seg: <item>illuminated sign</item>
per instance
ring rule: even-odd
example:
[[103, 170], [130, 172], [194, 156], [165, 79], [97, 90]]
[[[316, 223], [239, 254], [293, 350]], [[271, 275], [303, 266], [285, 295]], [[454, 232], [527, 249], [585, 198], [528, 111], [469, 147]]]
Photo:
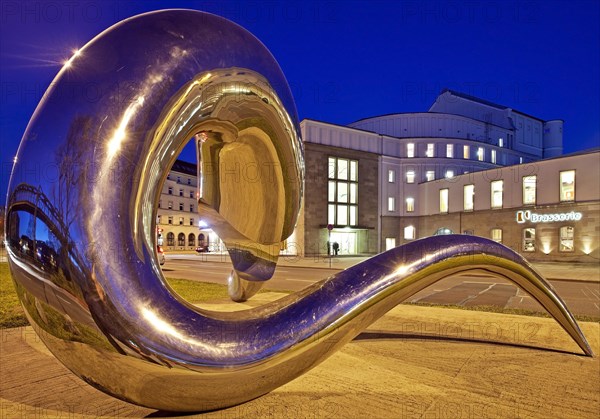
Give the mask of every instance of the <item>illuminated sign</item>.
[[516, 221], [519, 223], [531, 222], [532, 223], [548, 223], [552, 222], [573, 221], [578, 221], [582, 219], [583, 215], [582, 213], [573, 211], [566, 213], [562, 213], [540, 214], [534, 213], [529, 210], [522, 211], [521, 210], [516, 212]]

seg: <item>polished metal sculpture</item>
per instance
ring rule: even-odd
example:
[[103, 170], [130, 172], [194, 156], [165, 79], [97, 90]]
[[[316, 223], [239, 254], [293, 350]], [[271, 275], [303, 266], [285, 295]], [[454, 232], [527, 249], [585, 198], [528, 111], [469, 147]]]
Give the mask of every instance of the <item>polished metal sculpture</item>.
[[[496, 242], [472, 236], [441, 236], [419, 240], [386, 252], [287, 297], [254, 309], [231, 313], [204, 311], [180, 299], [165, 281], [157, 261], [154, 236], [158, 200], [166, 174], [188, 139], [198, 144], [199, 170], [198, 211], [226, 243], [234, 264], [229, 289], [234, 300], [248, 299], [274, 272], [280, 244], [294, 229], [302, 195], [303, 159], [295, 107], [286, 81], [274, 58], [260, 42], [241, 27], [216, 16], [189, 10], [171, 10], [144, 14], [126, 20], [103, 32], [74, 55], [59, 73], [33, 115], [18, 152], [8, 192], [6, 238], [10, 267], [20, 299], [31, 324], [55, 356], [77, 375], [95, 387], [122, 400], [157, 409], [180, 411], [210, 410], [238, 404], [271, 391], [315, 366], [400, 302], [446, 276], [467, 271], [485, 271], [510, 280], [527, 291], [546, 308], [588, 356], [593, 353], [572, 315], [552, 288], [522, 257]], [[242, 169], [253, 167], [253, 177], [244, 179]]]

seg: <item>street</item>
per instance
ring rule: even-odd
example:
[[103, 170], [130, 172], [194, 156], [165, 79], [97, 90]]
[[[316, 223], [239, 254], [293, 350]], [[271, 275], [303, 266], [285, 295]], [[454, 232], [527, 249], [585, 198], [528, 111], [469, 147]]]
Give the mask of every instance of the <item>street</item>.
[[[470, 274], [450, 277], [440, 281], [414, 295], [406, 301], [416, 303], [443, 304], [466, 306], [493, 306], [509, 309], [520, 309], [541, 312], [546, 311], [527, 294], [507, 280], [480, 274]], [[226, 279], [231, 270], [231, 264], [224, 255], [222, 261], [207, 260], [197, 255], [167, 255], [167, 262], [163, 267], [164, 276], [171, 278], [179, 278], [197, 281], [226, 284]], [[600, 318], [600, 283], [562, 280], [549, 280], [574, 314]], [[335, 274], [340, 270], [323, 267], [314, 268], [288, 265], [277, 266], [274, 277], [265, 284], [265, 289], [298, 291], [313, 283]]]

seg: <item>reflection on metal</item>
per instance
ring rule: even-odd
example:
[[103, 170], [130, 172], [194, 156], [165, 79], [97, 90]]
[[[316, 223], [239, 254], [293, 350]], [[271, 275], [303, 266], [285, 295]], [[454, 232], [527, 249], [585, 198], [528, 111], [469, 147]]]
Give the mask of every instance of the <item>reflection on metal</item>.
[[[514, 281], [541, 303], [589, 356], [592, 352], [575, 321], [556, 293], [519, 255], [494, 242], [477, 237], [449, 235], [420, 240], [382, 254], [283, 299], [255, 309], [231, 313], [215, 313], [196, 308], [175, 295], [164, 280], [155, 254], [154, 225], [160, 188], [172, 163], [188, 139], [198, 142], [200, 186], [198, 191], [201, 216], [224, 238], [235, 265], [229, 283], [233, 298], [245, 299], [273, 274], [280, 242], [292, 232], [300, 204], [303, 170], [302, 153], [293, 101], [281, 71], [265, 47], [244, 29], [213, 15], [181, 10], [146, 14], [121, 22], [87, 44], [60, 72], [34, 114], [21, 143], [8, 192], [7, 239], [9, 261], [16, 288], [30, 322], [56, 357], [82, 379], [104, 392], [133, 403], [164, 410], [193, 411], [221, 408], [250, 400], [294, 379], [320, 362], [401, 301], [443, 277], [465, 271], [482, 270]], [[93, 86], [97, 95], [91, 96], [84, 86]]]

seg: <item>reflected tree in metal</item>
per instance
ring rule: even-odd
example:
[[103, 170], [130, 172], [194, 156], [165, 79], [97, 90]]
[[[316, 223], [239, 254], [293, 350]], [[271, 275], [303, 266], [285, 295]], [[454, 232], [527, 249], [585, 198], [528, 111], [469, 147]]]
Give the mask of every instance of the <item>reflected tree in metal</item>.
[[238, 404], [271, 391], [315, 366], [400, 302], [442, 278], [460, 272], [482, 270], [513, 281], [538, 300], [589, 356], [592, 352], [572, 315], [551, 287], [522, 257], [498, 243], [472, 236], [443, 236], [424, 239], [390, 250], [283, 299], [251, 310], [229, 313], [204, 311], [179, 298], [165, 281], [157, 261], [154, 237], [158, 199], [167, 173], [188, 140], [196, 141], [199, 161], [198, 201], [200, 214], [223, 239], [232, 257], [234, 270], [230, 279], [230, 294], [234, 300], [246, 300], [273, 274], [281, 242], [293, 232], [301, 202], [304, 167], [295, 106], [283, 73], [268, 50], [246, 30], [217, 16], [184, 9], [147, 13], [119, 23], [94, 38], [65, 64], [44, 96], [27, 127], [17, 155], [8, 191], [6, 237], [10, 268], [29, 321], [54, 355], [77, 375], [95, 387], [122, 400], [157, 409], [180, 411], [210, 410]]

